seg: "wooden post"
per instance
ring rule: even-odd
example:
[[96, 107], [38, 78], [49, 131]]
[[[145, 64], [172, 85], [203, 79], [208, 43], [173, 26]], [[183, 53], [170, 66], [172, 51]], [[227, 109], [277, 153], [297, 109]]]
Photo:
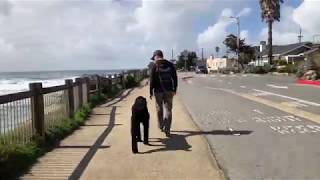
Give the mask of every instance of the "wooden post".
[[31, 105], [32, 115], [33, 125], [37, 134], [42, 137], [43, 137], [45, 132], [44, 115], [44, 100], [42, 92], [42, 83], [31, 83], [29, 84], [30, 92], [31, 90], [34, 94], [34, 95], [31, 99]]
[[98, 97], [101, 97], [101, 80], [99, 75], [96, 75], [97, 81], [97, 93]]
[[119, 84], [118, 83], [118, 79], [117, 74], [114, 74], [113, 77], [114, 77], [115, 85]]
[[122, 88], [125, 89], [126, 89], [125, 84], [125, 75], [123, 71], [121, 74], [121, 80]]
[[68, 89], [68, 103], [69, 101], [68, 105], [69, 103], [68, 111], [69, 117], [72, 118], [74, 113], [74, 100], [73, 85], [73, 81], [72, 79], [69, 79], [65, 80], [65, 83]]
[[81, 78], [76, 78], [75, 80], [77, 84], [78, 82], [78, 92], [79, 104], [79, 108], [81, 108], [83, 104], [83, 87], [82, 89], [83, 79]]
[[112, 75], [108, 75], [108, 93], [110, 93], [112, 89], [113, 84]]
[[87, 93], [86, 91], [87, 95], [87, 102], [91, 101], [90, 100], [90, 78], [89, 77], [85, 77], [85, 80], [87, 88]]

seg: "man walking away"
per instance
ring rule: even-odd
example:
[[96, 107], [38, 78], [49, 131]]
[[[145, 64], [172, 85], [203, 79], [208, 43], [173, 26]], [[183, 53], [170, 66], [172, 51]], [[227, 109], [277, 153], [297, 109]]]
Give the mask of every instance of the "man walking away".
[[[167, 137], [170, 137], [170, 131], [172, 120], [172, 105], [173, 97], [176, 93], [178, 83], [177, 80], [177, 75], [176, 70], [173, 64], [167, 60], [163, 58], [163, 54], [161, 50], [156, 50], [153, 54], [151, 59], [155, 61], [154, 65], [151, 72], [150, 83], [150, 98], [152, 99], [153, 93], [155, 96], [158, 121], [159, 128], [164, 131]], [[165, 115], [163, 114], [165, 109]]]

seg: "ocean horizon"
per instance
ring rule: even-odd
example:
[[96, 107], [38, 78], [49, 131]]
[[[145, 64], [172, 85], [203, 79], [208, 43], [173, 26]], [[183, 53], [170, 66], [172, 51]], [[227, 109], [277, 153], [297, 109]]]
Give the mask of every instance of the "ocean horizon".
[[120, 73], [127, 70], [123, 69], [119, 70], [69, 70], [47, 71], [35, 71], [13, 72], [0, 72], [0, 95], [10, 94], [18, 92], [25, 91], [29, 90], [29, 83], [39, 82], [43, 82], [43, 87], [49, 87], [53, 86], [62, 85], [65, 83], [65, 79], [74, 79], [86, 75], [92, 75], [96, 74], [103, 75]]

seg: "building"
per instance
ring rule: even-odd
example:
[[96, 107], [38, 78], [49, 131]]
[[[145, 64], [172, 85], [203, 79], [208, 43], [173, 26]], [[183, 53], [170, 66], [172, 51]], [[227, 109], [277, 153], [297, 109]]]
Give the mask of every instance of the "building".
[[235, 63], [235, 61], [231, 59], [225, 58], [215, 58], [212, 56], [210, 56], [207, 60], [207, 68], [209, 73], [215, 72], [219, 72], [217, 71], [225, 69], [230, 69], [234, 67]]
[[316, 70], [319, 75], [320, 75], [320, 45], [314, 45], [312, 49], [310, 50], [305, 52], [304, 54], [306, 58], [306, 63], [307, 67], [305, 67], [309, 70]]
[[[283, 45], [275, 45], [272, 47], [273, 51], [273, 61], [277, 61], [282, 60], [287, 62], [288, 63], [290, 62], [295, 63], [300, 61], [304, 61], [305, 57], [304, 53], [312, 49], [312, 43], [308, 42], [304, 42], [300, 43], [291, 44]], [[264, 64], [268, 64], [268, 51], [267, 46], [265, 41], [261, 41], [259, 46], [255, 46], [256, 54], [256, 60], [251, 62], [250, 64], [258, 66], [263, 66]]]

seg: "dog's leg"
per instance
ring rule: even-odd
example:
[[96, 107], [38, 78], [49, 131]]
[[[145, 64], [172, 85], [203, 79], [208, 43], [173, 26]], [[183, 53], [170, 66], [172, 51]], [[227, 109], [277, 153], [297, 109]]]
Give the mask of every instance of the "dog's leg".
[[132, 135], [132, 152], [134, 153], [138, 153], [138, 148], [137, 139], [135, 135]]
[[143, 122], [144, 130], [144, 144], [149, 144], [149, 120], [145, 120], [147, 121]]
[[137, 123], [136, 126], [137, 126], [136, 129], [136, 134], [137, 140], [138, 142], [142, 142], [141, 133], [140, 127], [140, 123]]

